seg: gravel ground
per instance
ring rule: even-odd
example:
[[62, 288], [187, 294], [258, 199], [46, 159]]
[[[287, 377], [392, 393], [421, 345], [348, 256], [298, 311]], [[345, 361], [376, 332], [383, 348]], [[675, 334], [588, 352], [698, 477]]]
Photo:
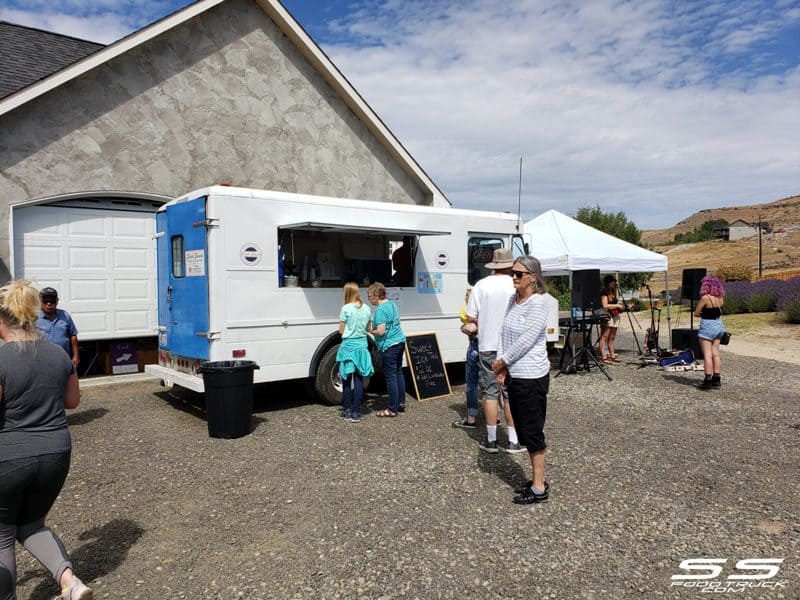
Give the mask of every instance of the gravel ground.
[[[385, 406], [386, 396], [370, 395], [364, 421], [354, 425], [337, 418], [338, 409], [313, 403], [298, 384], [257, 386], [253, 433], [237, 440], [208, 438], [200, 395], [165, 391], [154, 380], [83, 389], [81, 407], [68, 416], [74, 440], [72, 472], [48, 520], [72, 553], [78, 574], [93, 586], [97, 598], [689, 598], [699, 592], [670, 587], [683, 559], [705, 557], [729, 559], [717, 584], [722, 585], [741, 558], [785, 558], [774, 589], [750, 589], [733, 597], [800, 599], [800, 405], [796, 365], [725, 354], [722, 390], [704, 392], [694, 388], [702, 372], [665, 373], [652, 364], [641, 369], [630, 350], [619, 355], [627, 361], [610, 367], [613, 383], [596, 370], [553, 378], [547, 419], [549, 504], [522, 507], [511, 504], [512, 489], [530, 476], [527, 455], [484, 455], [477, 446], [481, 433], [453, 428], [450, 423], [463, 414], [464, 390], [455, 371], [452, 396], [411, 405], [398, 419], [377, 419], [373, 412]], [[19, 600], [51, 598], [58, 591], [40, 566], [19, 546]]]

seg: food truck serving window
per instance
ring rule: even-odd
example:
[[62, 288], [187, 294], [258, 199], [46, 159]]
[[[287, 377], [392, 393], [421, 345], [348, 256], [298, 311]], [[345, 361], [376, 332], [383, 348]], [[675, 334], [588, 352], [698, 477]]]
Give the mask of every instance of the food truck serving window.
[[289, 276], [292, 284], [302, 287], [340, 287], [344, 281], [355, 281], [363, 285], [378, 281], [387, 285], [406, 287], [414, 285], [413, 269], [419, 235], [449, 235], [449, 232], [425, 230], [421, 231], [369, 225], [306, 222], [280, 226], [278, 230], [278, 242], [284, 254], [284, 274]]

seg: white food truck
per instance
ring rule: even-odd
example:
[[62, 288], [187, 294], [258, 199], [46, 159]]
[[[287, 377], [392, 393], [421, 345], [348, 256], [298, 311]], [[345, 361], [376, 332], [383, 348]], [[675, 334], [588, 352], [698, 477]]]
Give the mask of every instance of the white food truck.
[[[163, 205], [156, 215], [158, 294], [159, 363], [145, 368], [165, 383], [203, 392], [203, 377], [197, 370], [204, 361], [249, 360], [258, 363], [254, 383], [307, 378], [322, 401], [338, 403], [342, 393], [335, 356], [340, 340], [338, 325], [345, 281], [355, 281], [364, 287], [377, 280], [386, 286], [390, 297], [398, 304], [405, 333], [436, 332], [444, 362], [464, 362], [467, 340], [459, 330], [459, 310], [464, 304], [465, 289], [489, 273], [484, 266], [498, 247], [512, 247], [515, 255], [525, 254], [519, 220], [515, 214], [322, 197], [215, 185], [192, 192]], [[392, 251], [396, 260], [405, 251], [411, 264], [405, 275], [392, 260]]]

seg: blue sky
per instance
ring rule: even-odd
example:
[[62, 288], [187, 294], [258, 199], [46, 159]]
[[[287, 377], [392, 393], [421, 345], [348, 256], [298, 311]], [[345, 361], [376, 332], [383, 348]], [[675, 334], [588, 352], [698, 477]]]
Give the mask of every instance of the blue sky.
[[[457, 207], [517, 210], [519, 159], [523, 157], [522, 212], [526, 220], [552, 208], [572, 215], [579, 207], [599, 205], [605, 211], [622, 211], [641, 228], [668, 227], [699, 209], [765, 202], [800, 193], [800, 0], [743, 1], [583, 0], [288, 0], [284, 3]], [[78, 0], [0, 0], [0, 19], [108, 43], [188, 4], [180, 1]]]

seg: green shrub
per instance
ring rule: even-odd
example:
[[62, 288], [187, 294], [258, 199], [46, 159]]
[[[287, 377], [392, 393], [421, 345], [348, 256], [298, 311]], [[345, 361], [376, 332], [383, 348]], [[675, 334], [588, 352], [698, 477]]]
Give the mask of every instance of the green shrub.
[[752, 281], [753, 274], [750, 268], [743, 266], [725, 266], [718, 268], [714, 274], [722, 281]]
[[[750, 298], [749, 305], [749, 311], [754, 313], [767, 312], [771, 312], [775, 310], [775, 295], [769, 293], [764, 292], [755, 294]], [[726, 301], [726, 309], [727, 307], [727, 299]]]
[[788, 322], [791, 323], [796, 324], [800, 323], [800, 300], [796, 300], [787, 304], [784, 309], [784, 313]]
[[553, 290], [548, 292], [555, 297], [558, 301], [559, 311], [571, 311], [571, 295], [569, 291], [558, 292], [557, 290]]
[[728, 314], [735, 314], [747, 312], [749, 308], [745, 300], [741, 297], [734, 294], [728, 293], [725, 297], [724, 312]]

